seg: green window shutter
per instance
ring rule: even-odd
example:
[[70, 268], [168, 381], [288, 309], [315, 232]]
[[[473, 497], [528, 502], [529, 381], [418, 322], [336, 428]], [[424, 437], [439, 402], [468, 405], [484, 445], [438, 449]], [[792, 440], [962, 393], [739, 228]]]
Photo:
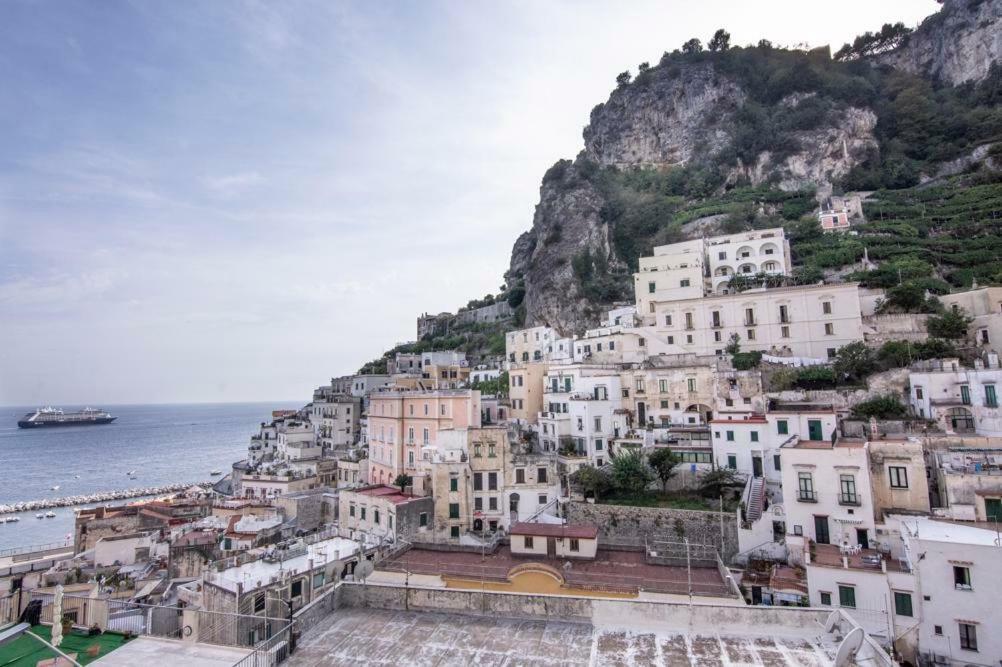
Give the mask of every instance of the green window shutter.
[[777, 423], [778, 434], [783, 435], [788, 434], [788, 420], [778, 420]]
[[912, 601], [911, 594], [902, 592], [894, 592], [895, 613], [900, 616], [913, 617]]
[[856, 607], [855, 588], [851, 586], [843, 586], [839, 585], [839, 600], [840, 606], [845, 607], [854, 608]]

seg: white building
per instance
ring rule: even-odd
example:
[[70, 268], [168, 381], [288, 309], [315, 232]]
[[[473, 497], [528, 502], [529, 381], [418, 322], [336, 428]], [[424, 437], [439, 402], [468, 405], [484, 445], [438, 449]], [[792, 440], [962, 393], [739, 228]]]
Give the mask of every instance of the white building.
[[999, 567], [1002, 562], [1002, 549], [995, 524], [961, 524], [926, 518], [902, 519], [902, 535], [910, 561], [915, 569], [920, 590], [911, 599], [908, 608], [918, 626], [918, 644], [920, 656], [931, 663], [955, 666], [998, 664], [1002, 657], [1002, 635], [999, 631], [999, 601], [1002, 597], [1002, 580], [999, 576]]
[[939, 422], [946, 432], [965, 433], [975, 432], [981, 435], [1002, 436], [1002, 412], [999, 408], [999, 393], [1002, 389], [1002, 371], [999, 367], [997, 355], [991, 354], [989, 367], [964, 368], [958, 359], [933, 360], [916, 364], [910, 374], [910, 399], [913, 410], [918, 416]]
[[742, 351], [760, 351], [781, 355], [824, 359], [834, 357], [838, 349], [850, 343], [863, 340], [862, 316], [858, 285], [854, 283], [843, 284], [751, 289], [740, 293], [679, 300], [653, 302], [656, 320], [656, 331], [666, 344], [679, 346], [683, 351], [703, 356], [723, 354], [732, 336], [737, 335]]
[[509, 364], [546, 361], [554, 352], [554, 343], [558, 338], [557, 332], [549, 327], [543, 326], [539, 326], [506, 333], [506, 359]]
[[711, 281], [711, 288], [714, 293], [726, 293], [727, 283], [734, 275], [752, 276], [759, 273], [774, 274], [789, 274], [792, 264], [790, 249], [783, 228], [762, 229], [706, 239], [706, 252], [708, 256]]
[[543, 451], [556, 451], [563, 447], [566, 454], [585, 458], [594, 465], [604, 465], [609, 459], [609, 449], [612, 439], [625, 432], [626, 416], [617, 413], [620, 403], [621, 385], [618, 371], [598, 366], [572, 365], [551, 367], [544, 377], [543, 411], [539, 414], [540, 442]]

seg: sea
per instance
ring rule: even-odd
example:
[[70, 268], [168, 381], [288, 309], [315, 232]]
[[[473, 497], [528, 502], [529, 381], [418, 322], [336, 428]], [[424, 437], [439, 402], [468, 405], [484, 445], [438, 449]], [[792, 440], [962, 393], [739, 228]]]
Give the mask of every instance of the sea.
[[[233, 462], [245, 458], [250, 437], [257, 432], [260, 422], [271, 420], [271, 410], [299, 408], [301, 403], [255, 403], [142, 405], [101, 405], [118, 419], [112, 424], [31, 429], [18, 429], [16, 422], [23, 415], [34, 411], [34, 407], [0, 407], [0, 504], [171, 484], [215, 480], [209, 473], [217, 469], [228, 475]], [[73, 508], [53, 508], [56, 518], [36, 519], [36, 512], [19, 513], [20, 522], [0, 523], [0, 549], [60, 542], [73, 533]], [[58, 406], [68, 411], [84, 406]], [[136, 479], [130, 479], [129, 472], [134, 470]]]

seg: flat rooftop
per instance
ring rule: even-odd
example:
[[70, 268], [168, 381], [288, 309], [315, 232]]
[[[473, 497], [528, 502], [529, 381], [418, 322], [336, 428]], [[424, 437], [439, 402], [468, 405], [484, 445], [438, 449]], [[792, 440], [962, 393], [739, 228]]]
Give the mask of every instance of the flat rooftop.
[[207, 581], [235, 593], [238, 585], [242, 584], [246, 592], [270, 583], [270, 577], [279, 573], [280, 569], [283, 573], [304, 573], [310, 569], [310, 560], [316, 568], [326, 563], [344, 559], [358, 553], [359, 543], [345, 538], [335, 537], [309, 545], [301, 555], [294, 556], [283, 561], [268, 561], [262, 558], [238, 566], [230, 567], [220, 572], [210, 572]]
[[[640, 589], [653, 592], [688, 595], [687, 571], [685, 567], [647, 564], [643, 552], [599, 549], [595, 560], [573, 560], [512, 556], [509, 547], [499, 547], [497, 551], [482, 558], [481, 553], [437, 551], [414, 548], [378, 565], [379, 570], [448, 577], [505, 582], [512, 568], [531, 562], [544, 563], [560, 571], [567, 585], [576, 588], [636, 593]], [[692, 584], [694, 594], [703, 596], [732, 597], [726, 584], [715, 567], [694, 568], [692, 570]]]
[[820, 638], [821, 630], [796, 639], [767, 636], [729, 636], [716, 633], [709, 627], [691, 633], [642, 629], [626, 631], [596, 627], [591, 624], [415, 611], [397, 611], [349, 607], [338, 610], [301, 638], [296, 653], [284, 664], [288, 667], [327, 667], [364, 664], [393, 665], [662, 665], [673, 667], [720, 665], [761, 665], [770, 667], [834, 665], [835, 645]]

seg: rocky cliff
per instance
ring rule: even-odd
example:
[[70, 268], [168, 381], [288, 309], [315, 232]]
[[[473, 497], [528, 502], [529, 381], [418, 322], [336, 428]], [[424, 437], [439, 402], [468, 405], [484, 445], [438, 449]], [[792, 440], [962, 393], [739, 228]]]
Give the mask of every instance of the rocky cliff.
[[[910, 148], [925, 136], [914, 129], [922, 124], [940, 126], [950, 111], [937, 118], [922, 105], [929, 101], [928, 93], [899, 94], [900, 84], [884, 84], [891, 76], [871, 62], [834, 62], [825, 49], [806, 52], [779, 50], [768, 44], [722, 52], [668, 53], [656, 67], [644, 65], [634, 81], [622, 76], [607, 101], [595, 107], [583, 132], [585, 148], [573, 163], [562, 159], [545, 176], [531, 229], [516, 241], [506, 279], [511, 284], [525, 284], [525, 325], [549, 325], [567, 335], [597, 324], [599, 314], [613, 301], [628, 295], [633, 280], [627, 278], [640, 244], [645, 255], [652, 241], [669, 242], [687, 234], [682, 224], [698, 216], [672, 218], [677, 208], [652, 209], [670, 200], [701, 201], [710, 214], [722, 212], [711, 204], [735, 188], [826, 194], [837, 184], [851, 183], [878, 172], [888, 176], [884, 182], [856, 188], [902, 187], [922, 169], [934, 175], [938, 164], [916, 162], [928, 154], [957, 155], [954, 146], [921, 152]], [[942, 11], [924, 22], [898, 49], [877, 56], [879, 63], [955, 83], [984, 79], [999, 56], [1001, 0], [946, 0]], [[657, 192], [638, 190], [629, 182], [636, 170], [681, 174], [686, 186], [667, 193], [662, 179]], [[632, 247], [622, 239], [639, 227], [644, 233]], [[744, 224], [756, 224], [754, 214]]]
[[900, 48], [877, 57], [879, 62], [916, 74], [927, 75], [955, 85], [971, 81], [982, 81], [988, 74], [992, 64], [1002, 58], [1002, 0], [944, 0], [942, 10], [926, 19]]

